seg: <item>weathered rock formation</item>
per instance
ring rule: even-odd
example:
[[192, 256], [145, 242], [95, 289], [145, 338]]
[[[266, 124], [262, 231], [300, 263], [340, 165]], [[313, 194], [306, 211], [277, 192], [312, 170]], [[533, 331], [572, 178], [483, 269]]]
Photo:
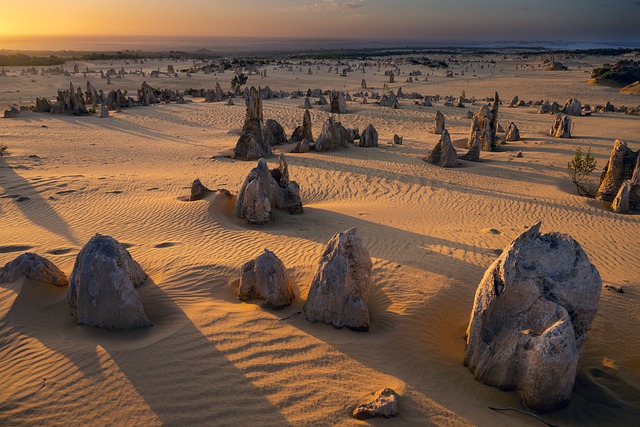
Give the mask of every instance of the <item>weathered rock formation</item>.
[[267, 138], [263, 123], [262, 102], [259, 91], [253, 86], [245, 92], [246, 113], [242, 133], [233, 151], [233, 158], [244, 160], [254, 160], [271, 154], [271, 147], [269, 138]]
[[293, 153], [305, 153], [309, 152], [311, 147], [311, 143], [308, 139], [304, 139], [304, 140], [297, 142], [295, 146], [291, 151]]
[[464, 362], [478, 381], [505, 390], [518, 389], [525, 406], [539, 412], [546, 412], [562, 408], [568, 404], [573, 388], [579, 357], [598, 307], [602, 283], [599, 274], [579, 244], [568, 235], [557, 233], [541, 235], [539, 222], [515, 239], [489, 268], [478, 286], [467, 332], [467, 344]]
[[313, 108], [312, 107], [309, 97], [305, 97], [303, 107], [308, 110], [309, 109]]
[[23, 275], [29, 279], [38, 281], [58, 286], [66, 286], [70, 283], [66, 275], [47, 259], [34, 253], [27, 252], [17, 257], [5, 265], [0, 271], [0, 283], [11, 283], [15, 281]]
[[600, 179], [600, 183], [596, 195], [596, 199], [607, 202], [614, 202], [614, 199], [619, 199], [616, 203], [616, 211], [620, 213], [625, 213], [640, 212], [640, 150], [636, 151], [631, 150], [625, 142], [621, 140], [616, 140], [611, 154], [609, 160], [605, 166]]
[[201, 182], [199, 178], [196, 178], [193, 182], [191, 186], [189, 201], [193, 201], [200, 200], [205, 197], [209, 194], [213, 192], [213, 191], [204, 186]]
[[378, 147], [378, 132], [372, 124], [369, 124], [363, 131], [357, 144], [358, 147]]
[[454, 167], [458, 165], [457, 154], [455, 149], [452, 144], [449, 133], [445, 128], [439, 141], [429, 156], [424, 159], [426, 162], [438, 165], [444, 167]]
[[105, 104], [101, 104], [100, 111], [100, 118], [108, 118], [109, 116], [109, 111], [106, 105]]
[[356, 331], [367, 331], [370, 326], [370, 320], [367, 302], [371, 284], [372, 262], [369, 254], [359, 237], [356, 228], [352, 228], [347, 231], [336, 233], [329, 242], [319, 262], [318, 269], [313, 279], [304, 309], [307, 319], [312, 322], [324, 322], [338, 328], [346, 327]]
[[396, 395], [393, 389], [389, 388], [385, 388], [375, 393], [375, 396], [373, 400], [364, 404], [358, 406], [353, 413], [353, 417], [360, 420], [378, 417], [388, 418], [396, 415], [398, 411], [398, 404]]
[[568, 116], [560, 114], [557, 114], [554, 123], [551, 128], [549, 132], [550, 136], [561, 138], [570, 138], [571, 136], [572, 125], [571, 118]]
[[306, 139], [310, 142], [313, 142], [312, 127], [310, 115], [309, 110], [305, 110], [303, 117], [303, 122], [302, 126], [298, 126], [293, 132], [289, 142], [300, 142]]
[[338, 114], [343, 114], [347, 113], [347, 107], [344, 93], [341, 91], [333, 91], [330, 96], [330, 109], [331, 113]]
[[393, 144], [396, 145], [402, 145], [403, 141], [403, 137], [396, 134], [394, 134], [393, 139]]
[[519, 104], [519, 97], [517, 96], [515, 96], [511, 101], [508, 106], [508, 107], [513, 108], [517, 107]]
[[140, 266], [131, 256], [124, 246], [110, 236], [96, 234], [83, 248], [78, 255], [70, 279], [70, 285], [67, 296], [69, 304], [77, 309], [77, 323], [106, 329], [119, 330], [153, 326], [144, 311], [139, 294], [135, 290], [145, 282], [147, 275]]
[[248, 262], [242, 266], [238, 295], [239, 300], [247, 300], [251, 298], [256, 298], [264, 300], [263, 307], [275, 309], [280, 309], [290, 305], [295, 298], [293, 288], [292, 281], [288, 271], [280, 259], [272, 252], [267, 249], [265, 249], [263, 254], [259, 255], [256, 259]]
[[247, 176], [239, 193], [236, 208], [236, 216], [241, 219], [246, 219], [249, 223], [258, 225], [268, 223], [271, 219], [272, 209], [284, 210], [291, 214], [303, 213], [303, 208], [299, 193], [299, 187], [297, 183], [289, 179], [288, 167], [285, 155], [281, 152], [279, 160], [279, 167], [270, 171], [265, 160], [261, 158], [256, 168], [252, 169]]
[[335, 122], [334, 117], [329, 117], [324, 124], [321, 132], [315, 143], [314, 147], [316, 151], [325, 151], [334, 150], [343, 147], [348, 147], [349, 142], [352, 142], [352, 134], [339, 122]]
[[520, 135], [518, 127], [516, 126], [514, 122], [510, 122], [510, 123], [507, 128], [505, 140], [510, 142], [513, 141], [519, 141], [520, 139]]
[[469, 138], [468, 137], [467, 146], [471, 147], [479, 141], [480, 141], [480, 147], [482, 151], [493, 151], [496, 149], [497, 135], [497, 123], [493, 118], [493, 114], [487, 105], [483, 105], [472, 119]]
[[445, 122], [444, 115], [438, 110], [436, 113], [434, 123], [434, 134], [442, 134], [445, 129]]
[[395, 94], [394, 93], [390, 91], [383, 95], [381, 99], [378, 101], [379, 105], [396, 109], [399, 107], [397, 98]]
[[284, 129], [276, 120], [272, 119], [268, 119], [264, 127], [266, 141], [273, 147], [274, 146], [281, 145], [287, 143], [287, 138]]
[[576, 99], [572, 98], [569, 98], [566, 102], [561, 111], [562, 113], [573, 116], [581, 116], [582, 109], [582, 105], [580, 101]]

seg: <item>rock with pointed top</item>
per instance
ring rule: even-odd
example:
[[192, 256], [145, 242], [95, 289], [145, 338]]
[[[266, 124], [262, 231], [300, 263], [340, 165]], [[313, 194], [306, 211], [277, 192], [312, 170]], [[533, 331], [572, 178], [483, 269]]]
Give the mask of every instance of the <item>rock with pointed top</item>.
[[509, 126], [508, 124], [505, 140], [510, 142], [513, 141], [519, 141], [520, 139], [520, 135], [518, 127], [516, 126], [514, 122], [510, 122]]
[[519, 106], [519, 97], [517, 96], [515, 96], [511, 101], [507, 107], [514, 108]]
[[561, 111], [562, 113], [573, 116], [581, 116], [582, 109], [582, 105], [580, 101], [576, 99], [572, 98], [569, 98], [566, 102]]
[[579, 244], [570, 236], [558, 233], [541, 235], [539, 222], [515, 239], [485, 273], [477, 289], [469, 326], [467, 330], [467, 344], [464, 362], [478, 381], [504, 390], [517, 389], [520, 393], [525, 406], [539, 412], [547, 412], [559, 409], [567, 405], [572, 394], [579, 357], [598, 307], [602, 283], [599, 273]]
[[245, 95], [246, 110], [244, 123], [242, 133], [233, 151], [233, 158], [244, 160], [253, 160], [271, 155], [271, 145], [269, 139], [266, 135], [266, 130], [263, 121], [262, 103], [259, 90], [252, 86], [250, 89], [246, 90]]
[[303, 108], [307, 109], [307, 110], [312, 108], [311, 103], [309, 97], [305, 97], [304, 102]]
[[626, 214], [630, 213], [629, 204], [629, 200], [632, 184], [631, 180], [624, 181], [619, 190], [611, 205], [611, 210], [616, 213]]
[[287, 143], [287, 138], [284, 129], [276, 120], [272, 119], [267, 119], [265, 126], [265, 136], [266, 140], [272, 147], [274, 146], [281, 145]]
[[363, 78], [361, 82], [361, 89], [362, 89], [366, 90], [367, 88], [367, 83], [365, 79]]
[[347, 113], [347, 108], [345, 96], [342, 91], [333, 91], [330, 96], [330, 101], [331, 113], [338, 114], [343, 114]]
[[309, 110], [305, 110], [303, 117], [303, 122], [302, 126], [298, 126], [293, 132], [289, 142], [298, 142], [302, 141], [306, 139], [310, 142], [313, 142], [312, 129], [311, 119], [310, 115]]
[[351, 142], [351, 133], [339, 122], [335, 122], [334, 117], [329, 117], [324, 124], [321, 132], [315, 143], [315, 151], [325, 151], [334, 150], [343, 147], [348, 147], [349, 142]]
[[393, 72], [390, 72], [389, 75], [389, 83], [394, 83], [395, 81], [395, 77]]
[[199, 178], [196, 178], [193, 182], [191, 186], [191, 190], [190, 194], [189, 201], [193, 201], [200, 200], [205, 197], [209, 194], [213, 192], [213, 191], [204, 186], [201, 182]]
[[383, 95], [379, 102], [378, 101], [379, 105], [392, 108], [395, 109], [399, 108], [398, 100], [396, 96], [393, 92], [390, 91]]
[[246, 219], [249, 223], [259, 225], [271, 221], [272, 209], [284, 210], [291, 214], [303, 213], [303, 207], [299, 193], [299, 187], [296, 182], [289, 179], [288, 166], [285, 155], [281, 152], [279, 160], [279, 167], [270, 171], [264, 159], [260, 159], [257, 166], [249, 172], [239, 193], [236, 205], [236, 216], [241, 219]]
[[369, 124], [363, 131], [360, 137], [359, 142], [357, 145], [359, 147], [378, 147], [378, 132], [372, 124]]
[[57, 286], [66, 286], [70, 283], [65, 273], [58, 269], [54, 264], [44, 257], [30, 252], [26, 252], [8, 263], [0, 270], [0, 283], [10, 283], [14, 282], [23, 275], [29, 279]]
[[571, 118], [568, 116], [560, 114], [557, 114], [553, 124], [549, 132], [549, 135], [554, 137], [561, 138], [570, 138], [572, 125]]
[[371, 258], [355, 227], [346, 231], [337, 233], [332, 237], [319, 261], [318, 269], [313, 279], [304, 307], [304, 311], [307, 319], [312, 322], [323, 322], [338, 328], [346, 327], [356, 331], [367, 331], [370, 326], [370, 320], [367, 302], [371, 283], [372, 263]]
[[139, 294], [135, 289], [145, 282], [147, 275], [140, 266], [131, 256], [124, 246], [110, 236], [96, 234], [82, 249], [77, 256], [70, 279], [70, 285], [67, 296], [69, 304], [77, 309], [77, 323], [113, 330], [121, 330], [152, 326], [144, 311]]
[[435, 116], [434, 125], [434, 134], [442, 134], [445, 129], [445, 119], [443, 114], [438, 110], [437, 111]]
[[393, 144], [396, 145], [402, 145], [403, 141], [403, 137], [396, 134], [394, 134], [393, 139]]
[[429, 156], [424, 160], [429, 163], [435, 164], [444, 167], [454, 167], [458, 165], [457, 153], [451, 142], [449, 132], [445, 129], [439, 141]]
[[264, 248], [264, 253], [243, 265], [241, 272], [238, 294], [239, 300], [247, 300], [252, 298], [256, 298], [264, 300], [263, 307], [273, 309], [280, 309], [289, 306], [295, 298], [292, 281], [288, 271], [280, 259], [272, 252]]
[[496, 147], [495, 140], [496, 142], [497, 122], [495, 130], [492, 129], [493, 116], [491, 111], [488, 106], [483, 105], [473, 117], [469, 137], [466, 146], [471, 147], [479, 141], [480, 141], [480, 149], [483, 151], [493, 151]]

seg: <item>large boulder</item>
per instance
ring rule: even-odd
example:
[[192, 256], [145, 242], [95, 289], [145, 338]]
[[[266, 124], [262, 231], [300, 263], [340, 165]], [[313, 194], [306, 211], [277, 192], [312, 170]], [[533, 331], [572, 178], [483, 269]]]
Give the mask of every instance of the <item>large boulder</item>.
[[478, 381], [505, 390], [518, 389], [525, 406], [539, 412], [546, 412], [562, 408], [568, 404], [572, 392], [579, 357], [598, 307], [602, 283], [599, 273], [579, 244], [568, 235], [557, 233], [541, 235], [539, 222], [514, 240], [486, 272], [477, 289], [469, 326], [467, 330], [467, 344], [464, 362]]
[[330, 109], [331, 113], [338, 114], [343, 114], [347, 113], [347, 108], [345, 96], [342, 91], [333, 91], [330, 96]]
[[27, 252], [19, 256], [5, 265], [0, 271], [0, 283], [11, 283], [15, 281], [23, 275], [30, 279], [58, 286], [66, 286], [70, 283], [66, 275], [47, 259], [34, 253]]
[[243, 265], [241, 275], [238, 293], [239, 300], [247, 300], [252, 298], [256, 298], [264, 300], [263, 307], [275, 309], [280, 309], [290, 305], [295, 297], [291, 278], [288, 271], [280, 259], [272, 252], [267, 249], [265, 249], [263, 254]]
[[571, 138], [572, 122], [570, 117], [562, 114], [557, 114], [553, 124], [549, 132], [549, 135], [554, 137], [561, 138]]
[[[609, 159], [603, 170], [595, 199], [607, 202], [612, 202], [620, 190], [625, 181], [630, 180], [635, 176], [640, 180], [640, 150], [636, 151], [631, 150], [625, 142], [621, 140], [616, 140]], [[640, 200], [636, 200], [631, 194], [633, 185], [631, 185], [629, 189], [630, 204], [629, 209], [633, 211], [640, 211]]]
[[518, 128], [515, 124], [514, 122], [510, 122], [510, 123], [507, 127], [505, 140], [509, 142], [515, 141], [519, 141], [520, 139], [520, 133]]
[[458, 165], [457, 153], [451, 141], [448, 130], [445, 129], [439, 141], [429, 156], [424, 159], [426, 162], [438, 165], [444, 167], [454, 167]]
[[572, 98], [569, 98], [564, 105], [561, 111], [562, 113], [573, 116], [581, 116], [582, 109], [582, 105], [580, 101], [576, 99]]
[[334, 117], [329, 117], [324, 124], [321, 132], [315, 143], [314, 147], [316, 151], [325, 151], [334, 150], [343, 147], [348, 147], [348, 143], [352, 141], [352, 134], [339, 122], [335, 122]]
[[135, 290], [145, 282], [147, 275], [140, 266], [131, 256], [121, 243], [109, 236], [96, 234], [82, 249], [77, 256], [70, 279], [70, 285], [67, 296], [69, 304], [77, 309], [77, 323], [113, 330], [124, 330], [152, 326], [144, 311], [139, 294]]
[[360, 137], [359, 142], [357, 145], [359, 147], [378, 147], [378, 132], [372, 124], [369, 124], [363, 131]]
[[445, 119], [443, 114], [438, 110], [437, 110], [435, 115], [434, 124], [434, 134], [442, 134], [445, 128]]
[[389, 107], [394, 109], [398, 109], [399, 107], [398, 100], [395, 94], [391, 91], [385, 93], [382, 97], [378, 103], [382, 106]]
[[276, 120], [272, 119], [268, 119], [265, 124], [265, 137], [270, 146], [274, 146], [281, 145], [287, 143], [287, 138], [284, 129]]
[[310, 142], [313, 142], [312, 129], [312, 125], [309, 111], [310, 110], [306, 109], [303, 118], [303, 122], [302, 126], [298, 126], [293, 132], [289, 142], [298, 142], [302, 141], [306, 139]]
[[355, 227], [346, 231], [337, 233], [332, 237], [319, 261], [318, 269], [313, 279], [304, 307], [304, 311], [307, 319], [312, 322], [323, 322], [338, 328], [346, 327], [356, 331], [367, 331], [370, 326], [370, 320], [367, 302], [372, 280], [372, 263], [370, 255], [358, 235]]
[[299, 193], [299, 187], [296, 182], [289, 179], [288, 166], [285, 155], [281, 152], [279, 160], [279, 167], [270, 171], [264, 159], [260, 159], [256, 168], [252, 169], [247, 176], [239, 193], [236, 208], [236, 216], [241, 219], [246, 219], [248, 223], [260, 225], [271, 221], [272, 209], [285, 210], [291, 214], [303, 213], [303, 207]]

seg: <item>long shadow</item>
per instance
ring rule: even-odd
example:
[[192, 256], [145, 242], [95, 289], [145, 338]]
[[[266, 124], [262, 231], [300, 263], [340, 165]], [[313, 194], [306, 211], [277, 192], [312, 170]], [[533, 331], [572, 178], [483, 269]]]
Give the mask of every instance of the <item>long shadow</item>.
[[[3, 200], [9, 200], [13, 199], [24, 216], [34, 224], [62, 237], [78, 246], [78, 241], [77, 241], [66, 221], [61, 217], [57, 213], [30, 182], [15, 172], [13, 167], [9, 165], [3, 157], [0, 157], [0, 187], [4, 191], [4, 196], [8, 196]], [[28, 200], [21, 201], [17, 201], [19, 196], [28, 197]], [[14, 188], [19, 188], [19, 195], [15, 192]]]
[[[180, 307], [160, 288], [149, 279], [139, 290], [147, 316], [155, 323], [153, 327], [127, 331], [108, 331], [88, 326], [76, 326], [72, 309], [66, 303], [66, 288], [58, 288], [32, 281], [26, 281], [6, 317], [0, 321], [0, 328], [5, 339], [0, 340], [0, 348], [10, 348], [10, 342], [4, 342], [13, 330], [38, 340], [45, 346], [69, 359], [90, 381], [91, 386], [82, 393], [88, 401], [79, 403], [92, 407], [91, 396], [112, 392], [121, 405], [126, 405], [126, 401], [118, 398], [118, 383], [110, 385], [114, 378], [107, 371], [103, 375], [104, 351], [164, 425], [191, 425], [226, 424], [240, 416], [244, 421], [258, 425], [284, 426], [288, 424], [278, 409], [271, 404], [261, 390], [257, 389], [193, 323]], [[52, 366], [46, 375], [56, 383], [65, 381], [57, 378], [57, 366]], [[46, 408], [56, 407], [56, 401], [47, 401]], [[103, 350], [102, 354], [97, 354], [100, 346]], [[127, 408], [137, 413], [137, 408]]]

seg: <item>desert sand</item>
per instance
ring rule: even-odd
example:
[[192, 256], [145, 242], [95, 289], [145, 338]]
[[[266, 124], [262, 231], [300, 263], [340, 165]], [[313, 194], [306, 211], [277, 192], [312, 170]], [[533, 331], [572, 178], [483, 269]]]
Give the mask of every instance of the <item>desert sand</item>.
[[[447, 78], [442, 70], [406, 65], [390, 88], [419, 93], [487, 98], [497, 90], [504, 101], [499, 120], [504, 127], [512, 121], [518, 125], [523, 140], [502, 146], [500, 152], [482, 153], [480, 163], [463, 162], [459, 168], [445, 169], [421, 161], [440, 139], [431, 132], [435, 113], [440, 110], [460, 156], [471, 125], [466, 113], [479, 107], [417, 107], [412, 100], [400, 100], [399, 110], [348, 101], [348, 113], [337, 117], [345, 126], [363, 129], [371, 122], [379, 132], [380, 148], [354, 148], [324, 153], [288, 154], [290, 177], [299, 183], [305, 214], [292, 216], [278, 211], [272, 223], [256, 228], [233, 217], [233, 201], [213, 194], [201, 201], [185, 202], [191, 182], [198, 176], [208, 188], [237, 192], [254, 163], [225, 158], [238, 139], [246, 108], [240, 97], [235, 102], [170, 104], [113, 111], [108, 119], [24, 112], [16, 119], [0, 119], [0, 142], [9, 148], [0, 161], [0, 266], [29, 250], [47, 257], [69, 275], [80, 248], [96, 233], [109, 234], [123, 243], [151, 278], [138, 290], [153, 327], [117, 333], [76, 324], [66, 300], [66, 290], [25, 279], [0, 285], [0, 425], [438, 425], [542, 425], [538, 420], [515, 412], [493, 412], [488, 406], [521, 408], [518, 392], [506, 392], [478, 383], [463, 365], [466, 330], [476, 288], [485, 270], [517, 235], [541, 219], [543, 232], [569, 233], [581, 244], [606, 284], [624, 288], [624, 294], [603, 289], [599, 308], [579, 368], [571, 403], [566, 409], [543, 416], [550, 423], [565, 426], [634, 425], [640, 417], [640, 216], [614, 214], [597, 201], [579, 197], [565, 170], [577, 147], [590, 148], [599, 163], [593, 178], [597, 180], [616, 139], [624, 139], [634, 151], [640, 148], [640, 118], [612, 112], [574, 118], [573, 139], [558, 139], [547, 136], [554, 116], [537, 114], [538, 107], [506, 108], [509, 99], [564, 101], [571, 96], [589, 104], [639, 105], [640, 96], [620, 94], [613, 88], [587, 84], [588, 70], [603, 63], [601, 57], [562, 61], [571, 71], [548, 72], [534, 59], [497, 58], [494, 66]], [[301, 315], [278, 320], [301, 310], [320, 256], [332, 234], [356, 226], [373, 259], [373, 286], [370, 297], [371, 329], [365, 334], [309, 322]], [[297, 295], [292, 306], [278, 312], [260, 308], [260, 301], [240, 302], [236, 295], [241, 266], [268, 247], [290, 269]], [[268, 68], [267, 77], [250, 76], [247, 86], [269, 85], [274, 90], [336, 89], [356, 93], [362, 78], [381, 94], [389, 78], [375, 67], [342, 76], [302, 65], [302, 71]], [[81, 74], [70, 77], [18, 76], [16, 67], [0, 80], [0, 104], [33, 105], [36, 96], [54, 97], [58, 89], [87, 84]], [[350, 416], [353, 409], [383, 387], [392, 387], [399, 395], [399, 415], [391, 420], [357, 421]], [[263, 100], [265, 118], [275, 118], [289, 134], [302, 122], [303, 98]], [[232, 73], [146, 80], [156, 89], [212, 88], [217, 80], [227, 91]], [[108, 87], [99, 77], [88, 77], [98, 89], [127, 89], [133, 95], [144, 79], [129, 74]], [[311, 115], [315, 137], [329, 114], [329, 106], [312, 106]], [[106, 62], [78, 64], [100, 69], [138, 69], [141, 65]], [[413, 69], [436, 73], [411, 84], [404, 82]], [[145, 70], [166, 69], [170, 61], [145, 62]], [[273, 168], [279, 152], [289, 152], [291, 145], [277, 147], [267, 163]], [[403, 145], [390, 145], [394, 133], [404, 137]]]

